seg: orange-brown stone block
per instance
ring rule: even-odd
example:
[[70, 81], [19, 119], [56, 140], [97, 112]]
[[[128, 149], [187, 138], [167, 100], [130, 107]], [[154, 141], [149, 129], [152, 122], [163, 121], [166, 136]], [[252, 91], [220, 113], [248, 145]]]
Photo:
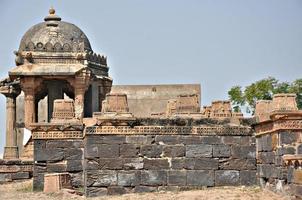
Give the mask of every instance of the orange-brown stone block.
[[63, 188], [71, 188], [71, 179], [69, 174], [67, 173], [56, 173], [52, 174], [45, 174], [44, 177], [44, 192], [46, 193], [50, 193], [57, 192]]
[[270, 100], [260, 100], [256, 102], [255, 115], [258, 119], [259, 122], [265, 121], [270, 119], [270, 117], [269, 116], [272, 111], [272, 101]]
[[70, 99], [56, 99], [58, 100], [54, 100], [54, 106], [52, 118], [56, 120], [63, 119], [61, 120], [69, 119], [73, 119], [75, 117], [74, 106], [74, 101]]
[[211, 117], [215, 118], [224, 117], [231, 117], [232, 115], [232, 110], [230, 101], [213, 101], [212, 103], [211, 110], [212, 108], [211, 113]]
[[291, 182], [298, 184], [302, 184], [302, 170], [301, 169], [297, 169], [293, 171], [293, 181]]
[[127, 95], [122, 93], [118, 93], [112, 94], [112, 93], [106, 95], [106, 99], [103, 101], [102, 110], [103, 114], [105, 112], [129, 112], [129, 110], [127, 100]]
[[279, 94], [275, 94], [273, 98], [273, 111], [294, 111], [298, 110], [298, 109], [296, 101], [296, 94], [291, 94], [281, 93]]

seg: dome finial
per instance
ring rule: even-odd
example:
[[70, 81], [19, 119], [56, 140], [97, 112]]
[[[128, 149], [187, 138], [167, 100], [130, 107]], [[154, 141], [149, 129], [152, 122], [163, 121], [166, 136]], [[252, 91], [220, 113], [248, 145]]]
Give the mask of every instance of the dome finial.
[[52, 5], [49, 10], [49, 14], [52, 15], [56, 14], [55, 13], [55, 10]]
[[61, 21], [61, 18], [59, 16], [55, 15], [55, 9], [51, 6], [49, 10], [49, 15], [44, 18], [45, 21]]

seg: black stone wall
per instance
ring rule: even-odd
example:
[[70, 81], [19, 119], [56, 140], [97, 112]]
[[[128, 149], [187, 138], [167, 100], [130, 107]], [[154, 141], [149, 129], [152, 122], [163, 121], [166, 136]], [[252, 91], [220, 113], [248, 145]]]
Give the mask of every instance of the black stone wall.
[[284, 163], [282, 156], [287, 155], [292, 155], [301, 154], [302, 145], [301, 141], [302, 137], [302, 133], [297, 131], [280, 131], [272, 133], [258, 136], [257, 137], [256, 141], [257, 145], [257, 173], [259, 181], [261, 186], [268, 186], [275, 190], [297, 194], [292, 189], [296, 190], [297, 187], [300, 193], [300, 196], [302, 196], [302, 185], [298, 185], [293, 182], [293, 172], [300, 166], [295, 166], [295, 164], [288, 166]]
[[33, 175], [33, 161], [11, 160], [6, 160], [0, 159], [0, 184], [18, 180], [30, 179]]
[[71, 176], [71, 180], [72, 186], [76, 188], [83, 187], [83, 170], [82, 163], [84, 158], [83, 154], [84, 148], [82, 139], [74, 139], [70, 140], [64, 139], [58, 139], [54, 140], [34, 140], [34, 162], [33, 187], [34, 191], [39, 191], [43, 190], [44, 186], [44, 174], [48, 173], [52, 173], [69, 172]]
[[252, 185], [256, 184], [256, 149], [254, 136], [228, 136], [204, 136], [192, 135], [86, 135], [84, 141], [85, 150], [84, 157], [84, 179], [85, 191], [87, 196], [95, 196], [121, 194], [132, 192], [145, 192], [165, 190], [176, 190], [191, 189], [203, 187], [222, 186]]

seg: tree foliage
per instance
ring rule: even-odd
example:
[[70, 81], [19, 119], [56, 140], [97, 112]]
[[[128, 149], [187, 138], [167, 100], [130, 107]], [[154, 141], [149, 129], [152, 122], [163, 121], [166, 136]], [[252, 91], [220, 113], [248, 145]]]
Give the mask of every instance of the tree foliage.
[[291, 83], [287, 82], [281, 82], [276, 79], [272, 77], [270, 77], [257, 81], [245, 87], [244, 89], [240, 86], [233, 86], [228, 92], [229, 98], [232, 103], [234, 111], [240, 111], [241, 107], [245, 106], [248, 112], [254, 113], [255, 105], [256, 105], [256, 101], [261, 100], [272, 100], [274, 94], [281, 93], [295, 93], [297, 96], [297, 104], [299, 109], [302, 109], [302, 79], [297, 79]]

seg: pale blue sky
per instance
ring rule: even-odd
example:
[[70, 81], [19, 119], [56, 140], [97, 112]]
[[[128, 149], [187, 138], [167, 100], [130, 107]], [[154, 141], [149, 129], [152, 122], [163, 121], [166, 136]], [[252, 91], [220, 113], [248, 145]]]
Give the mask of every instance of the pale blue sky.
[[[234, 85], [246, 85], [256, 80], [269, 76], [273, 76], [284, 81], [290, 81], [302, 77], [302, 0], [296, 0], [187, 0], [106, 0], [63, 0], [59, 1], [51, 0], [0, 0], [0, 68], [1, 66], [0, 77], [6, 77], [8, 72], [14, 65], [14, 58], [13, 51], [18, 49], [19, 43], [22, 36], [31, 26], [42, 21], [47, 14], [50, 6], [54, 6], [58, 15], [64, 20], [75, 24], [81, 28], [89, 38], [94, 51], [108, 56], [108, 63], [110, 67], [110, 75], [114, 80], [114, 84], [153, 84], [176, 83], [200, 83], [202, 87], [202, 104], [209, 104], [213, 99], [227, 99], [227, 90]], [[0, 153], [3, 152], [5, 129], [5, 97], [1, 95], [0, 100], [0, 128]]]

